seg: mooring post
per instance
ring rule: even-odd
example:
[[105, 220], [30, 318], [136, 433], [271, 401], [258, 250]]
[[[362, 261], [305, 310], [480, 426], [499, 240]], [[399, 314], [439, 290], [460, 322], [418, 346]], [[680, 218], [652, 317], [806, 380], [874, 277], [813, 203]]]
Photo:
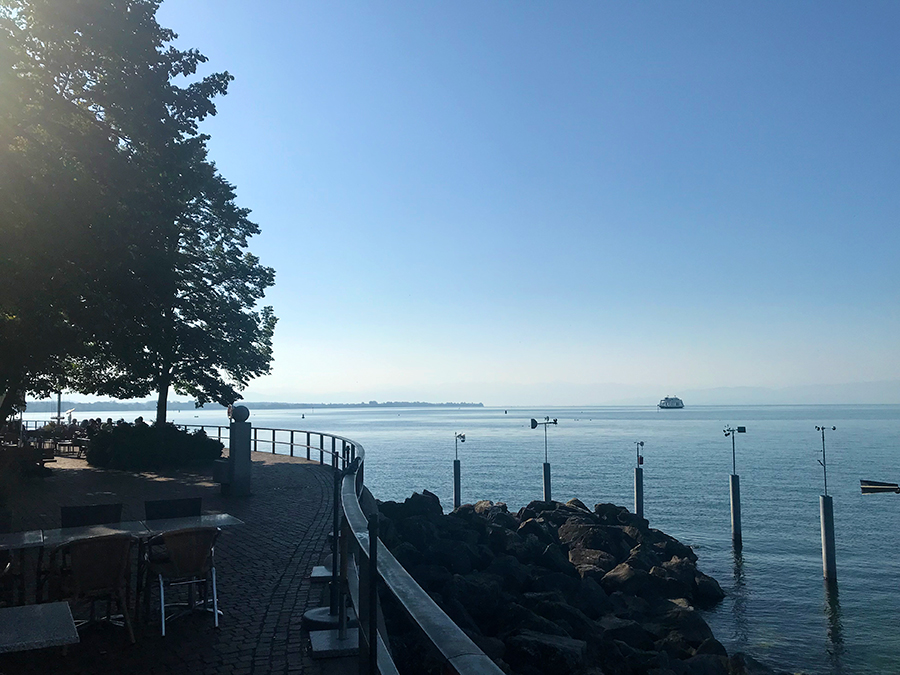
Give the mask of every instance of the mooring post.
[[548, 502], [552, 500], [551, 491], [551, 470], [549, 462], [543, 462], [543, 501]]
[[740, 493], [740, 477], [735, 474], [731, 474], [729, 478], [731, 509], [731, 522], [733, 546], [737, 549], [742, 548], [741, 510]]
[[732, 538], [734, 548], [738, 550], [742, 548], [741, 507], [740, 500], [740, 479], [736, 472], [735, 435], [738, 433], [746, 433], [746, 427], [740, 426], [733, 428], [729, 426], [724, 429], [725, 437], [731, 436], [732, 442], [732, 473], [729, 478], [730, 497], [731, 507], [731, 516]]
[[466, 438], [465, 433], [455, 433], [455, 458], [453, 464], [453, 506], [454, 510], [460, 507], [461, 503], [461, 478], [460, 461], [458, 457], [458, 446], [459, 442], [465, 442]]
[[835, 547], [833, 501], [832, 497], [827, 495], [820, 495], [820, 515], [823, 569], [823, 574], [826, 581], [837, 581]]
[[453, 462], [453, 508], [458, 509], [461, 504], [461, 475], [460, 460], [456, 459]]
[[636, 467], [634, 471], [634, 507], [636, 515], [643, 517], [644, 510], [643, 507], [643, 469], [640, 467]]
[[[823, 567], [823, 574], [826, 581], [832, 582], [837, 580], [836, 567], [834, 526], [833, 503], [832, 497], [827, 494], [827, 467], [825, 437], [826, 426], [816, 426], [816, 430], [821, 432], [822, 448], [822, 459], [817, 461], [823, 468], [824, 493], [820, 497], [820, 519]], [[835, 431], [836, 427], [832, 425], [831, 430]]]
[[547, 415], [543, 422], [539, 422], [535, 419], [530, 420], [531, 429], [535, 429], [540, 425], [544, 426], [545, 456], [543, 466], [543, 499], [546, 503], [552, 500], [551, 491], [551, 473], [548, 452], [547, 427], [551, 424], [557, 425], [558, 419], [551, 420]]
[[636, 465], [634, 475], [634, 511], [637, 516], [643, 517], [643, 471], [642, 467], [643, 459], [641, 455], [641, 449], [644, 445], [643, 441], [635, 441], [636, 449]]

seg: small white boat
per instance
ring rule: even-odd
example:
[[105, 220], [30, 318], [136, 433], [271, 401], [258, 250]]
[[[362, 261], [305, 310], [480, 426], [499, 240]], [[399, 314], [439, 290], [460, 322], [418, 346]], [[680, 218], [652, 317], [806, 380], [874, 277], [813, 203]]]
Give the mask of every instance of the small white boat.
[[663, 409], [679, 409], [684, 408], [684, 403], [680, 398], [676, 397], [669, 397], [667, 396], [658, 403], [658, 408]]

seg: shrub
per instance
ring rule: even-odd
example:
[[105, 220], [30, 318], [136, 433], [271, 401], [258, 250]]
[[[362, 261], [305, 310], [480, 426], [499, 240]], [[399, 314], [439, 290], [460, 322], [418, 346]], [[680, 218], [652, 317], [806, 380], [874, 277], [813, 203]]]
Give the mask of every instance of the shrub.
[[221, 457], [224, 444], [208, 437], [202, 429], [192, 433], [181, 430], [172, 424], [157, 426], [120, 424], [110, 430], [102, 430], [91, 439], [87, 452], [87, 461], [94, 466], [137, 471], [186, 466], [194, 466], [208, 464]]

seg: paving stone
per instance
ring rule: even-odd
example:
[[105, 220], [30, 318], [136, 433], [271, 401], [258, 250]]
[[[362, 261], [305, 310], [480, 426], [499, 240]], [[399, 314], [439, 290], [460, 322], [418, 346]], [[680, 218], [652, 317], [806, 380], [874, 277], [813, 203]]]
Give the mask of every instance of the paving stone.
[[[220, 609], [224, 612], [217, 631], [210, 617], [197, 614], [167, 624], [166, 638], [159, 635], [158, 610], [152, 610], [157, 596], [152, 593], [150, 615], [135, 625], [137, 644], [129, 645], [124, 631], [110, 625], [82, 631], [80, 644], [70, 646], [65, 656], [59, 648], [0, 656], [0, 675], [104, 675], [111, 672], [133, 675], [257, 675], [292, 673], [329, 675], [335, 666], [313, 661], [306, 652], [307, 636], [300, 628], [301, 615], [313, 605], [309, 573], [330, 551], [326, 535], [332, 524], [331, 505], [333, 480], [330, 466], [269, 453], [253, 453], [252, 497], [225, 499], [209, 474], [187, 471], [136, 474], [90, 468], [83, 459], [59, 458], [49, 476], [25, 483], [14, 505], [13, 530], [59, 527], [59, 506], [123, 501], [123, 521], [143, 519], [143, 500], [202, 495], [204, 511], [228, 512], [244, 521], [246, 525], [224, 528], [215, 548]], [[342, 671], [354, 672], [352, 664]]]

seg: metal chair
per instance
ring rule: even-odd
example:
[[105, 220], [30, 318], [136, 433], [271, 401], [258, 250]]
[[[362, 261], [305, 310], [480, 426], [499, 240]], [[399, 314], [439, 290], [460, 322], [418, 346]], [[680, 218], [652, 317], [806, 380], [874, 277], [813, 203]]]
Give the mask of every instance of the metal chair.
[[[214, 555], [215, 543], [220, 531], [217, 527], [201, 527], [173, 531], [160, 535], [168, 553], [168, 558], [164, 561], [147, 560], [148, 576], [157, 576], [160, 595], [161, 632], [164, 637], [166, 633], [166, 622], [198, 608], [208, 609], [207, 583], [211, 582], [212, 598], [212, 609], [215, 627], [219, 626], [219, 616]], [[180, 604], [186, 609], [166, 616], [165, 587], [179, 586], [188, 585], [188, 602]], [[200, 603], [194, 603], [193, 587], [202, 583], [204, 597]]]
[[201, 516], [202, 502], [202, 497], [191, 497], [189, 498], [181, 498], [157, 500], [147, 500], [144, 502], [145, 516], [145, 520], [150, 521], [182, 517], [197, 516]]
[[113, 503], [111, 504], [99, 504], [76, 506], [60, 506], [61, 528], [87, 526], [121, 522], [123, 503]]
[[[83, 527], [121, 522], [121, 517], [123, 506], [121, 502], [110, 504], [98, 504], [60, 507], [60, 520], [62, 528], [77, 527]], [[51, 576], [56, 576], [57, 587], [61, 577], [70, 573], [71, 565], [66, 547], [62, 547], [63, 551], [51, 550], [48, 562], [44, 562], [44, 550], [40, 550], [38, 563], [36, 597], [42, 598], [44, 585]], [[58, 568], [54, 570], [57, 555], [61, 552], [61, 561]], [[51, 587], [50, 592], [51, 600], [58, 590]]]
[[135, 642], [134, 634], [126, 599], [128, 581], [130, 569], [130, 552], [134, 538], [127, 534], [114, 534], [73, 541], [62, 547], [69, 557], [69, 573], [60, 575], [60, 598], [69, 600], [73, 604], [83, 601], [90, 601], [90, 619], [76, 621], [76, 626], [80, 627], [95, 622], [95, 609], [94, 604], [96, 600], [107, 600], [106, 620], [111, 622], [111, 605], [114, 600], [123, 617], [131, 644]]

